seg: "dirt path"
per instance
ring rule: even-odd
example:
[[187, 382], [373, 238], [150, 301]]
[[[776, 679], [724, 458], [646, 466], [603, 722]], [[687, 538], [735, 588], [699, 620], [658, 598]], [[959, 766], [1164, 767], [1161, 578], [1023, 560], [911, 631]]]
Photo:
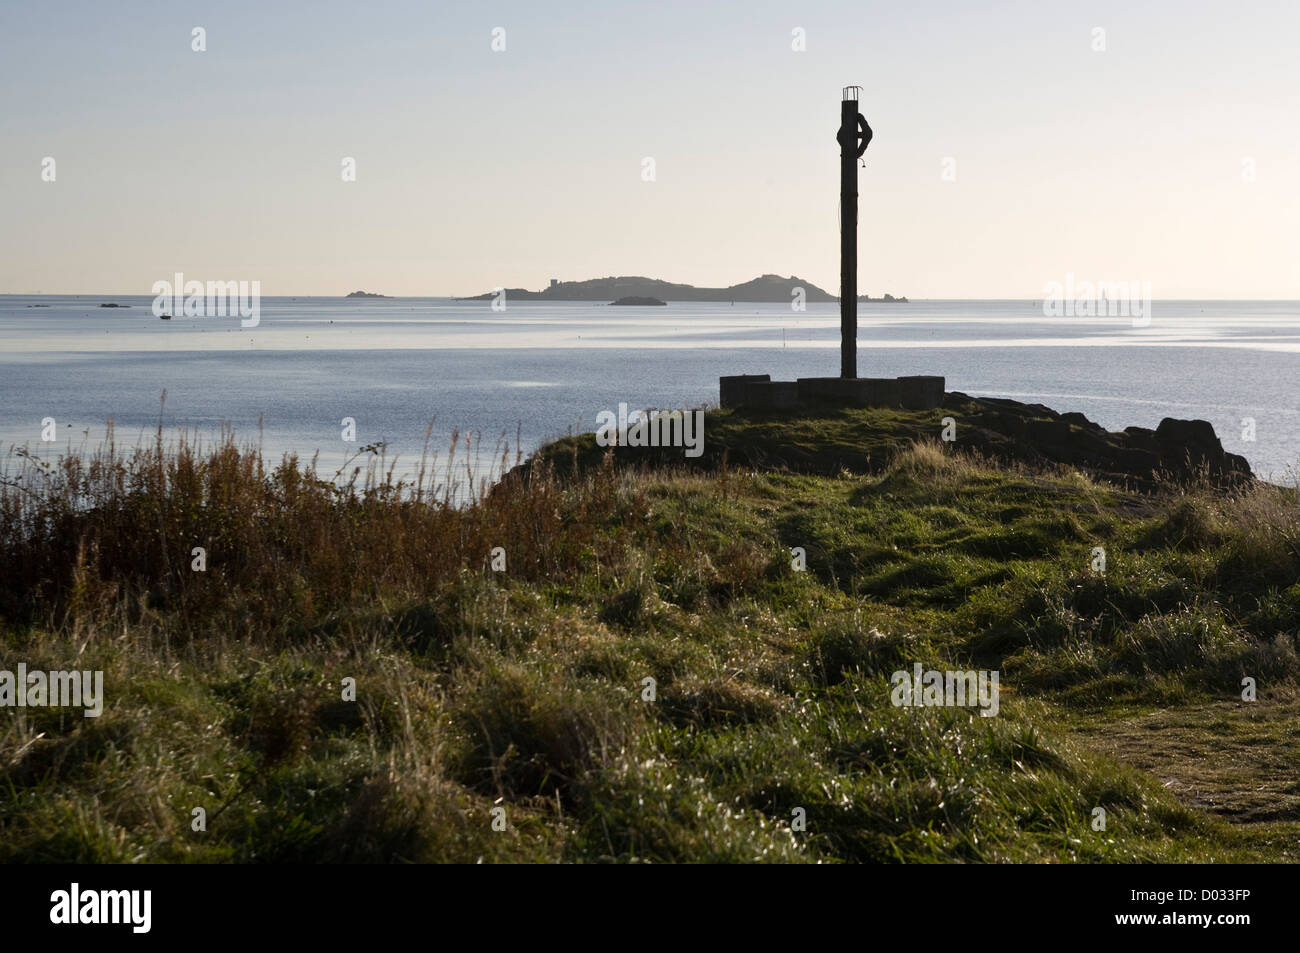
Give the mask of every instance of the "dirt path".
[[1283, 701], [1225, 702], [1168, 709], [1111, 722], [1100, 732], [1090, 731], [1085, 743], [1154, 775], [1182, 802], [1240, 825], [1262, 822], [1300, 822], [1300, 700]]

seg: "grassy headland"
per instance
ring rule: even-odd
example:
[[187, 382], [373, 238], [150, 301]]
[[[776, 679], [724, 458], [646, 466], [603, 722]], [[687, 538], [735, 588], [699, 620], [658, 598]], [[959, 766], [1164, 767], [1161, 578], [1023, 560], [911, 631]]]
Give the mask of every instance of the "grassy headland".
[[[1300, 784], [1294, 778], [1300, 609], [1300, 502], [1294, 492], [1263, 484], [1171, 484], [1129, 490], [1057, 464], [1001, 459], [934, 442], [941, 414], [863, 409], [764, 416], [710, 412], [706, 457], [688, 470], [679, 452], [631, 464], [587, 435], [558, 442], [464, 507], [426, 485], [402, 487], [380, 468], [342, 488], [290, 460], [274, 468], [230, 440], [205, 452], [183, 443], [28, 468], [17, 484], [0, 488], [0, 668], [104, 670], [107, 701], [99, 719], [72, 708], [0, 708], [0, 861], [1290, 861], [1300, 856]], [[889, 673], [915, 665], [1000, 670], [1002, 696], [996, 718], [969, 708], [897, 708], [890, 703]], [[1241, 701], [1242, 678], [1257, 679], [1258, 701]], [[206, 809], [207, 831], [191, 830], [193, 808]], [[493, 547], [505, 549], [505, 571], [492, 569]], [[205, 571], [192, 570], [195, 546], [206, 550]], [[1093, 570], [1096, 547], [1106, 549], [1106, 571]]]

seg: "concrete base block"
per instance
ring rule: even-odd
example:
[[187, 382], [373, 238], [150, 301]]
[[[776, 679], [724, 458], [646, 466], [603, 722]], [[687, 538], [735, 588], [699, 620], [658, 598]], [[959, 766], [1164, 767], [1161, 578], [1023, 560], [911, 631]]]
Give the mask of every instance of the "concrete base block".
[[720, 402], [722, 407], [788, 407], [812, 403], [846, 404], [852, 406], [901, 408], [917, 410], [928, 410], [941, 407], [945, 392], [945, 379], [940, 376], [908, 376], [897, 378], [801, 378], [794, 382], [771, 382], [769, 375], [741, 375], [720, 378]]
[[841, 403], [857, 406], [882, 407], [902, 407], [902, 387], [896, 379], [839, 378], [802, 378], [797, 381], [799, 388], [799, 397], [801, 401]]
[[747, 406], [762, 408], [776, 408], [796, 406], [799, 400], [797, 383], [788, 381], [768, 382], [748, 382], [745, 388], [745, 398]]
[[903, 407], [903, 389], [898, 379], [858, 379], [858, 398], [856, 402], [861, 406], [878, 407]]
[[798, 397], [801, 402], [846, 402], [852, 398], [852, 380], [836, 377], [824, 378], [801, 378], [796, 381]]
[[720, 407], [725, 408], [744, 406], [747, 402], [747, 387], [752, 383], [770, 383], [770, 375], [737, 375], [720, 377]]
[[898, 378], [901, 391], [901, 406], [910, 409], [935, 409], [942, 404], [945, 392], [945, 378], [941, 376], [906, 376]]

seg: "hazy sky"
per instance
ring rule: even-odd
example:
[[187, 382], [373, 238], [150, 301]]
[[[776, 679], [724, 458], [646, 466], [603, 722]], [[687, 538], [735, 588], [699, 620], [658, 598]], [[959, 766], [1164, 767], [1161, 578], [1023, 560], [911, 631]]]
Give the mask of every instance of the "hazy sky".
[[[1154, 297], [1300, 298], [1300, 2], [1273, 2], [843, 2], [449, 3], [418, 0], [323, 2], [0, 1], [0, 292], [148, 293], [153, 282], [183, 270], [190, 279], [261, 280], [263, 294], [475, 294], [502, 285], [539, 288], [549, 280], [637, 274], [699, 284], [733, 284], [766, 272], [795, 274], [834, 292], [838, 283], [838, 117], [841, 85], [859, 84], [875, 138], [860, 172], [860, 291], [927, 297], [1037, 297], [1050, 280], [1150, 280]], [[356, 182], [342, 182], [342, 158], [356, 158]], [[206, 52], [191, 50], [193, 27], [206, 29]], [[41, 181], [44, 157], [55, 158], [56, 181]], [[505, 51], [492, 51], [493, 28], [505, 28]], [[655, 159], [655, 182], [643, 181], [643, 157]], [[794, 29], [805, 31], [806, 52], [792, 50]]]

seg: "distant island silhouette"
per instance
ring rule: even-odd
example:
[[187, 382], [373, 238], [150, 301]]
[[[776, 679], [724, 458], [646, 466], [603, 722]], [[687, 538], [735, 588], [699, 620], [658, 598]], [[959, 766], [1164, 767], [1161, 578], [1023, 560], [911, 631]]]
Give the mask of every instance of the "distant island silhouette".
[[[838, 298], [808, 281], [792, 276], [788, 278], [773, 274], [765, 274], [748, 282], [723, 288], [699, 287], [636, 276], [596, 278], [584, 281], [560, 281], [553, 278], [549, 287], [541, 291], [531, 291], [520, 288], [505, 288], [506, 300], [580, 301], [595, 300], [611, 301], [626, 298], [654, 298], [666, 301], [725, 301], [750, 303], [791, 301], [796, 288], [803, 288], [806, 302], [819, 303], [838, 302]], [[859, 295], [858, 300], [897, 303], [907, 303], [907, 297], [895, 297], [887, 294], [880, 298]], [[496, 297], [496, 291], [457, 299], [465, 301], [486, 301]]]
[[348, 294], [346, 297], [351, 298], [384, 298], [388, 296], [377, 293], [370, 293], [359, 290]]
[[610, 303], [613, 306], [666, 306], [666, 302], [653, 297], [626, 296]]

